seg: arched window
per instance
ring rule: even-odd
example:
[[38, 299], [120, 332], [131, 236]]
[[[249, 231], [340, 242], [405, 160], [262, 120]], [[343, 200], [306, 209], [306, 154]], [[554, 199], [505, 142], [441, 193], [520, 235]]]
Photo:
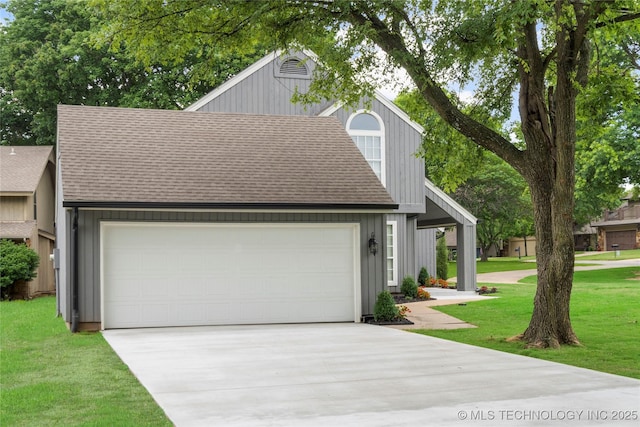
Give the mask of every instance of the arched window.
[[347, 131], [383, 185], [385, 185], [385, 167], [384, 162], [385, 158], [384, 145], [384, 130], [382, 121], [378, 115], [372, 112], [364, 111], [359, 111], [350, 117], [347, 123]]

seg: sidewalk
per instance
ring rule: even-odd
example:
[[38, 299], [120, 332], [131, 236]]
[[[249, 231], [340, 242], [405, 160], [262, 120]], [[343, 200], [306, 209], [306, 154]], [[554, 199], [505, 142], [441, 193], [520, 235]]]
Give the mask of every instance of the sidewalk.
[[390, 328], [407, 330], [408, 329], [450, 329], [475, 328], [476, 326], [465, 322], [436, 310], [430, 307], [445, 305], [464, 304], [467, 302], [497, 298], [496, 296], [482, 296], [478, 295], [474, 292], [459, 292], [453, 289], [427, 288], [431, 295], [435, 299], [427, 301], [402, 304], [408, 307], [411, 311], [406, 317], [415, 324], [389, 326]]
[[[477, 283], [508, 284], [516, 284], [523, 278], [537, 274], [537, 269], [531, 269], [529, 270], [520, 270], [501, 272], [485, 273], [477, 275]], [[630, 267], [636, 267], [640, 268], [640, 259], [633, 259], [629, 260], [609, 261], [593, 261], [591, 260], [577, 261], [578, 263], [574, 268], [575, 271], [583, 271], [604, 269]], [[598, 265], [580, 266], [580, 263], [596, 264]], [[455, 282], [455, 277], [450, 280]]]
[[[459, 292], [453, 289], [429, 288], [430, 295], [436, 300], [408, 303], [404, 304], [412, 311], [405, 316], [415, 324], [411, 325], [396, 325], [388, 327], [396, 329], [450, 329], [475, 328], [475, 326], [433, 309], [431, 307], [443, 305], [463, 304], [467, 302], [495, 298], [500, 296], [481, 296], [473, 292]], [[477, 274], [477, 283], [502, 284], [517, 284], [523, 278], [537, 274], [537, 269], [522, 270]], [[584, 263], [597, 264], [588, 266], [575, 265], [575, 271], [580, 271], [629, 267], [640, 267], [640, 258], [630, 260], [608, 261], [583, 261]], [[455, 283], [455, 277], [448, 280]]]

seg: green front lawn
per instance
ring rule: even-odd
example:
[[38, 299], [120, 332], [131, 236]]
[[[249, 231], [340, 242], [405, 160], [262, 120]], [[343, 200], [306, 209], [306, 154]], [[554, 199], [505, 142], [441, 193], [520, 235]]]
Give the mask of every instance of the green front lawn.
[[[507, 271], [518, 270], [536, 269], [535, 257], [524, 257], [520, 260], [516, 257], [500, 257], [498, 258], [490, 258], [485, 262], [477, 261], [476, 264], [477, 274]], [[457, 276], [457, 271], [456, 262], [448, 262], [448, 273], [449, 277], [453, 277]], [[533, 262], [527, 262], [527, 260], [531, 261]]]
[[59, 426], [91, 425], [100, 426], [171, 426], [169, 421], [147, 391], [124, 365], [99, 333], [70, 334], [61, 318], [55, 318], [55, 297], [44, 297], [29, 301], [0, 301], [0, 425]]
[[587, 260], [603, 261], [607, 260], [611, 261], [620, 260], [635, 259], [640, 258], [640, 249], [634, 249], [632, 250], [621, 250], [619, 256], [614, 252], [589, 252], [588, 255], [581, 255], [576, 257], [576, 261]]
[[556, 350], [542, 349], [528, 349], [521, 343], [509, 343], [504, 340], [524, 332], [530, 319], [535, 289], [535, 277], [527, 278], [517, 285], [499, 284], [497, 295], [501, 298], [467, 303], [466, 307], [457, 305], [434, 307], [440, 311], [478, 326], [476, 329], [445, 330], [422, 330], [417, 332], [423, 334], [493, 349], [640, 379], [640, 280], [629, 280], [640, 275], [639, 269], [634, 267], [576, 272], [571, 303], [571, 316], [574, 329], [583, 347], [565, 347]]

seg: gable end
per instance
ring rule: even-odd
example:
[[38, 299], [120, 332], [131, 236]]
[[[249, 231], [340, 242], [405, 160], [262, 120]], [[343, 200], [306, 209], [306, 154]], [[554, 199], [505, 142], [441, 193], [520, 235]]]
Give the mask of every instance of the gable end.
[[294, 78], [312, 78], [308, 67], [305, 62], [300, 59], [296, 57], [288, 57], [281, 63], [275, 73], [275, 77]]

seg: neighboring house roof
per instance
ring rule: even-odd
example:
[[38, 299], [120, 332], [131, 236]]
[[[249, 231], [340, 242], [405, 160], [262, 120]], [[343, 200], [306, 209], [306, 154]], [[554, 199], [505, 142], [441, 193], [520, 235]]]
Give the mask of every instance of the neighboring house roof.
[[58, 106], [58, 142], [64, 201], [64, 206], [118, 206], [122, 207], [147, 206], [175, 206], [201, 208], [316, 208], [393, 209], [397, 207], [338, 120], [332, 117], [286, 116], [176, 111], [103, 107]]
[[591, 223], [592, 227], [604, 227], [624, 225], [640, 224], [640, 218], [630, 218], [628, 219], [616, 220], [602, 221]]
[[584, 225], [578, 229], [577, 230], [574, 226], [574, 235], [585, 235], [596, 234], [597, 232], [596, 228], [591, 224], [586, 224]]
[[27, 221], [0, 221], [0, 238], [15, 239], [20, 239], [29, 238], [32, 236], [37, 224], [35, 220], [29, 220]]
[[31, 194], [35, 192], [52, 153], [53, 146], [0, 146], [0, 193], [8, 193]]
[[456, 223], [473, 225], [477, 224], [477, 218], [450, 197], [429, 180], [425, 178], [425, 186], [427, 202], [426, 214], [418, 214], [418, 228], [440, 227], [443, 226], [455, 225]]

